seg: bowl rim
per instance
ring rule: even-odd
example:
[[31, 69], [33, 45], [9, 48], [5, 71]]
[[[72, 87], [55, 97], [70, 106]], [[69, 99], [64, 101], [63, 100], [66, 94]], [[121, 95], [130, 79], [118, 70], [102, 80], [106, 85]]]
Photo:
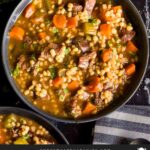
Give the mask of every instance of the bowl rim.
[[[52, 114], [49, 114], [45, 112], [39, 108], [33, 105], [20, 91], [17, 87], [14, 81], [14, 80], [10, 74], [10, 71], [8, 63], [8, 58], [6, 58], [5, 44], [5, 39], [8, 38], [8, 32], [9, 27], [12, 22], [12, 20], [15, 22], [18, 17], [22, 12], [24, 9], [20, 10], [18, 15], [16, 15], [18, 10], [22, 6], [26, 7], [32, 0], [28, 0], [26, 1], [20, 1], [12, 13], [8, 21], [4, 31], [2, 43], [2, 60], [4, 69], [8, 80], [12, 87], [15, 92], [23, 102], [33, 110], [37, 112], [41, 115], [47, 118], [55, 120], [60, 122], [69, 123], [85, 123], [95, 121], [103, 117], [108, 115], [114, 111], [118, 110], [121, 107], [130, 100], [133, 95], [134, 95], [141, 84], [142, 81], [144, 77], [148, 66], [149, 56], [149, 45], [147, 32], [142, 18], [139, 12], [135, 6], [131, 1], [132, 0], [127, 0], [127, 2], [130, 5], [137, 15], [142, 26], [146, 39], [146, 47], [147, 47], [146, 51], [147, 55], [145, 65], [145, 67], [142, 74], [137, 86], [133, 88], [133, 92], [123, 101], [118, 105], [114, 106], [109, 112], [105, 112], [102, 114], [93, 115], [87, 118], [80, 118], [76, 120], [77, 119], [69, 118], [64, 118], [58, 117]], [[14, 17], [15, 19], [12, 18]]]
[[[19, 116], [20, 116], [30, 119], [34, 121], [34, 120], [33, 118], [35, 118], [35, 120], [38, 119], [44, 121], [44, 123], [45, 123], [49, 126], [51, 126], [52, 130], [55, 130], [60, 136], [64, 142], [64, 143], [68, 145], [69, 143], [68, 141], [62, 132], [53, 124], [47, 119], [40, 115], [35, 113], [35, 112], [21, 108], [15, 107], [9, 107], [5, 106], [7, 107], [0, 107], [0, 114], [5, 114], [3, 115], [8, 114], [15, 114]], [[30, 116], [27, 117], [25, 116], [28, 115]], [[34, 117], [32, 118], [30, 117], [32, 116]], [[43, 124], [41, 125], [43, 126], [45, 125]], [[57, 140], [55, 137], [56, 141], [57, 141]], [[24, 115], [25, 113], [26, 115]], [[40, 125], [42, 124], [38, 124]], [[52, 136], [53, 138], [53, 135]]]

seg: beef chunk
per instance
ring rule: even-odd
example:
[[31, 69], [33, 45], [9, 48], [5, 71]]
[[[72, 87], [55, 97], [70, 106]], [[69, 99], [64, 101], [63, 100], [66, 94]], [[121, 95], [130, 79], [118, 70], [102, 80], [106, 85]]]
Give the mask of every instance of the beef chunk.
[[91, 15], [93, 10], [96, 3], [96, 0], [85, 0], [85, 5], [84, 10], [86, 10], [87, 11], [89, 15]]
[[92, 52], [88, 54], [86, 54], [84, 55], [79, 58], [79, 65], [78, 65], [80, 68], [87, 69], [90, 63], [90, 61], [94, 60], [96, 58], [97, 54], [96, 52]]
[[82, 5], [81, 5], [74, 3], [73, 6], [73, 16], [77, 15], [77, 13], [82, 11], [83, 9]]
[[79, 40], [78, 43], [79, 47], [82, 51], [83, 53], [87, 52], [90, 48], [89, 44], [87, 40], [81, 39], [83, 40]]
[[136, 31], [127, 31], [126, 29], [122, 29], [120, 32], [120, 36], [123, 43], [125, 43], [133, 39], [136, 33], [134, 32]]

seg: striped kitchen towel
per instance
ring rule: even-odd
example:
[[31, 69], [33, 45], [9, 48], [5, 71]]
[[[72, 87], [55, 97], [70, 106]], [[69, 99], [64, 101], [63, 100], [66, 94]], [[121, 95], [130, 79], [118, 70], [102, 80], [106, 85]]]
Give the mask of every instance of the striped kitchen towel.
[[94, 135], [93, 144], [127, 144], [128, 141], [138, 138], [142, 138], [146, 139], [150, 141], [150, 106], [136, 106], [126, 105], [120, 109], [101, 119], [97, 121], [95, 127], [94, 131]]

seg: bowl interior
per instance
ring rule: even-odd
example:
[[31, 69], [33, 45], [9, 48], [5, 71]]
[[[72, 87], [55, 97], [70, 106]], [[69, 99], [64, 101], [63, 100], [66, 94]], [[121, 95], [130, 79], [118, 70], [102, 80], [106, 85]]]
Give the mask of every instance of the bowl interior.
[[68, 144], [68, 141], [67, 140], [61, 132], [53, 125], [45, 119], [42, 117], [34, 113], [33, 112], [18, 108], [12, 107], [1, 107], [0, 110], [0, 114], [9, 114], [13, 113], [20, 116], [28, 118], [32, 120], [33, 120], [47, 129], [50, 133], [56, 140], [59, 144]]
[[101, 111], [97, 114], [96, 115], [76, 120], [71, 119], [59, 118], [55, 116], [46, 113], [32, 105], [24, 96], [17, 87], [11, 75], [10, 67], [8, 61], [8, 55], [7, 48], [9, 40], [8, 33], [10, 29], [13, 25], [17, 18], [26, 6], [32, 0], [28, 0], [24, 1], [21, 1], [20, 3], [14, 11], [11, 16], [6, 27], [3, 38], [2, 57], [5, 70], [7, 76], [10, 83], [15, 91], [18, 95], [27, 105], [33, 109], [46, 117], [59, 121], [71, 123], [79, 123], [88, 122], [96, 120], [101, 117], [110, 113], [118, 108], [128, 101], [134, 94], [138, 88], [142, 80], [146, 70], [148, 62], [149, 52], [148, 47], [149, 49], [148, 40], [145, 27], [141, 17], [138, 11], [135, 6], [134, 6], [130, 0], [116, 0], [116, 3], [123, 6], [123, 10], [125, 10], [126, 15], [129, 19], [131, 22], [136, 32], [136, 39], [137, 45], [139, 48], [138, 57], [139, 55], [139, 60], [137, 66], [137, 71], [132, 80], [130, 84], [126, 89], [124, 92], [125, 94], [112, 102], [108, 107]]

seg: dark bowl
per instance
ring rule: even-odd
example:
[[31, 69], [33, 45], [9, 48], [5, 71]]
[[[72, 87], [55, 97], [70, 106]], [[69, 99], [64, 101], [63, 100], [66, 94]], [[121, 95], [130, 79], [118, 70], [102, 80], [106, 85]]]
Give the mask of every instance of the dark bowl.
[[0, 107], [0, 114], [11, 114], [11, 113], [24, 117], [28, 118], [36, 122], [41, 125], [49, 131], [52, 136], [56, 140], [58, 144], [69, 144], [67, 140], [61, 132], [52, 124], [44, 118], [41, 116], [33, 112], [25, 110], [26, 109], [22, 109], [14, 107]]
[[20, 91], [17, 87], [14, 80], [11, 76], [11, 72], [8, 60], [8, 51], [7, 51], [9, 39], [8, 33], [10, 29], [11, 28], [18, 17], [23, 10], [31, 0], [24, 0], [26, 1], [21, 1], [12, 14], [8, 22], [3, 36], [2, 51], [2, 57], [3, 63], [7, 77], [10, 83], [14, 90], [18, 95], [24, 103], [25, 103], [31, 108], [42, 115], [48, 118], [63, 122], [72, 123], [82, 123], [94, 121], [114, 111], [125, 104], [135, 93], [139, 87], [143, 78], [145, 74], [148, 62], [149, 54], [149, 47], [146, 29], [142, 19], [138, 11], [131, 1], [129, 0], [115, 0], [118, 4], [122, 5], [124, 10], [125, 10], [126, 14], [133, 25], [134, 28], [136, 32], [136, 37], [137, 44], [140, 50], [139, 51], [139, 61], [137, 65], [137, 71], [133, 78], [132, 79], [131, 83], [128, 87], [124, 92], [123, 96], [121, 96], [117, 99], [112, 102], [109, 106], [95, 115], [89, 117], [83, 118], [78, 119], [78, 120], [62, 118], [57, 117], [53, 115], [48, 114], [45, 112], [41, 110], [36, 107], [26, 99], [26, 98]]

